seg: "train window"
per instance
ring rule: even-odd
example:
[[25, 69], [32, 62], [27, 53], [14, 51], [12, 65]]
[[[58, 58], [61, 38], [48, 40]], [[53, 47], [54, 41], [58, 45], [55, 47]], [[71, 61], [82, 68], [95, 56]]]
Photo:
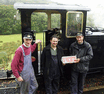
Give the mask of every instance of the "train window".
[[61, 16], [60, 14], [51, 14], [51, 28], [60, 28], [60, 24]]
[[42, 12], [33, 12], [31, 16], [31, 30], [36, 30], [37, 33], [38, 31], [38, 33], [43, 31], [44, 30], [48, 29], [47, 28], [47, 18], [48, 18], [46, 13]]
[[[33, 12], [31, 16], [31, 30], [33, 30], [35, 35], [36, 39], [40, 39], [43, 40], [43, 37], [46, 37], [44, 36], [43, 35], [42, 32], [45, 30], [47, 30], [48, 25], [47, 27], [48, 21], [48, 15], [44, 12]], [[42, 48], [43, 48], [45, 44], [45, 39], [43, 45], [42, 43]], [[38, 49], [40, 49], [40, 46], [38, 46]], [[35, 33], [35, 31], [36, 31], [36, 32]], [[43, 42], [44, 41], [42, 41], [42, 42]]]
[[73, 11], [69, 11], [67, 12], [66, 21], [66, 37], [68, 38], [75, 37], [75, 36], [77, 32], [82, 32], [83, 26], [83, 13], [81, 12]]

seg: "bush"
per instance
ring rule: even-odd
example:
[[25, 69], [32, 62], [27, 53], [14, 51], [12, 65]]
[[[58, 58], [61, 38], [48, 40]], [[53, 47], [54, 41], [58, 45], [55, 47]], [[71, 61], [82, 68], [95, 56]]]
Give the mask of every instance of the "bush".
[[[8, 43], [5, 43], [0, 47], [0, 69], [7, 69], [8, 65], [10, 65], [11, 62], [12, 62], [12, 56], [15, 53], [16, 50], [21, 45], [21, 41], [17, 41], [17, 42], [8, 42]], [[9, 67], [11, 67], [9, 66]], [[10, 69], [10, 68], [9, 69]]]
[[13, 34], [17, 34], [21, 33], [21, 21], [19, 20], [18, 22], [15, 18], [14, 20], [14, 14], [15, 16], [17, 9], [16, 11], [13, 7], [13, 5], [7, 5], [9, 6], [5, 5], [1, 5], [0, 8], [0, 34], [5, 35]]

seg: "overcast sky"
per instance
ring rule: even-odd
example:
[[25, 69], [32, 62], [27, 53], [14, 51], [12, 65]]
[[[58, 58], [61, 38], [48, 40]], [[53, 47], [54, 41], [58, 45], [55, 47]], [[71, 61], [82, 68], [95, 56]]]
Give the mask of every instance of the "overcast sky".
[[52, 1], [64, 4], [76, 4], [80, 5], [80, 4], [85, 6], [94, 7], [99, 4], [103, 5], [104, 1], [102, 0], [50, 0]]
[[91, 10], [92, 11], [88, 12], [88, 16], [90, 14], [92, 14], [93, 17], [95, 22], [95, 25], [100, 27], [104, 27], [104, 16], [103, 18], [104, 14], [104, 0], [50, 0], [52, 1], [64, 4], [76, 4], [86, 6], [90, 8]]

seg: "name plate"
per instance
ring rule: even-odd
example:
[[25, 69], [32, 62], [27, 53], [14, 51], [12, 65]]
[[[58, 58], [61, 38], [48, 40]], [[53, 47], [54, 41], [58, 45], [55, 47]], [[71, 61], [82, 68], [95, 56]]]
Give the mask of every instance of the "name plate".
[[64, 64], [69, 63], [74, 63], [74, 60], [76, 60], [76, 56], [63, 56], [62, 59], [62, 61]]

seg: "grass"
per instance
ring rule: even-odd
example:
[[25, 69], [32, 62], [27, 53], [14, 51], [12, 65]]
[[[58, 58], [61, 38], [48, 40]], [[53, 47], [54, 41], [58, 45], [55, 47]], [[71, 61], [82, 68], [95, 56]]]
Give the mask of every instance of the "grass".
[[0, 47], [3, 43], [12, 42], [18, 42], [16, 41], [20, 40], [22, 44], [22, 35], [20, 34], [14, 34], [12, 35], [0, 35]]
[[[21, 45], [22, 43], [22, 35], [20, 34], [14, 34], [10, 35], [0, 35], [0, 47], [3, 43], [10, 42], [17, 42], [18, 40], [21, 41]], [[43, 43], [43, 33], [36, 33], [36, 39], [38, 39], [42, 40]]]

